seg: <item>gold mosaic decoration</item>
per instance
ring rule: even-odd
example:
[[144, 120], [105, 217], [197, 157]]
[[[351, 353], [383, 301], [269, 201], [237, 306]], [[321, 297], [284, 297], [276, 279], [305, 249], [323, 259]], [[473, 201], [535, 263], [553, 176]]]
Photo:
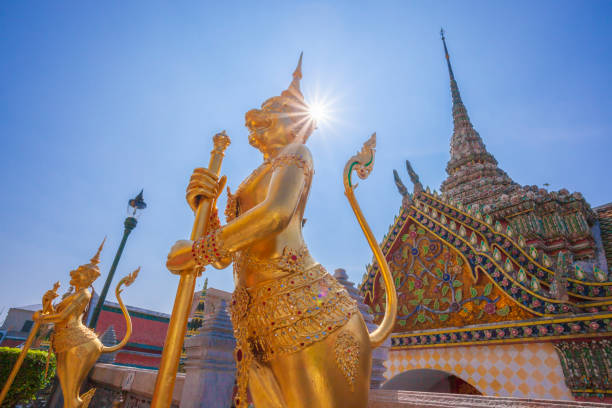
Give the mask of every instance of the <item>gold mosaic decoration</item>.
[[335, 344], [335, 349], [336, 361], [338, 366], [344, 375], [351, 387], [352, 392], [357, 369], [359, 362], [359, 357], [360, 347], [359, 343], [350, 332], [342, 332], [337, 338]]

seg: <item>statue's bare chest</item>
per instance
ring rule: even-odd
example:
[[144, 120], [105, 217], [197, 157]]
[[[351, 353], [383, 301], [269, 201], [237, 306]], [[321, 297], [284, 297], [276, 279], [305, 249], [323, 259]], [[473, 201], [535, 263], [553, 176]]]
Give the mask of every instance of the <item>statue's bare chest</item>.
[[228, 223], [235, 218], [259, 204], [265, 200], [272, 174], [272, 170], [268, 163], [264, 163], [250, 174], [240, 185], [234, 194], [228, 192], [228, 199], [225, 214]]

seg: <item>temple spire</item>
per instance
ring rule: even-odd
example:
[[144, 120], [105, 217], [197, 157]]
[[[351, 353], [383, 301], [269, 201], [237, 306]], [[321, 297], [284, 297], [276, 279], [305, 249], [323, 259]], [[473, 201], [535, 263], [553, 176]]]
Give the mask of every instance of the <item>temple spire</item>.
[[443, 28], [440, 32], [443, 45], [449, 74], [453, 108], [452, 107], [454, 126], [455, 133], [460, 128], [472, 128], [472, 126], [465, 106], [462, 101], [458, 85], [455, 79], [445, 38]]
[[462, 100], [452, 67], [443, 28], [440, 32], [448, 69], [452, 99], [452, 111], [454, 127], [450, 145], [450, 159], [446, 168], [449, 177], [442, 183], [441, 190], [455, 199], [459, 198], [464, 204], [477, 201], [484, 201], [484, 197], [488, 195], [486, 191], [506, 191], [508, 186], [514, 185], [513, 181], [501, 170], [497, 166], [497, 161], [487, 150], [480, 136], [471, 123], [465, 106]]

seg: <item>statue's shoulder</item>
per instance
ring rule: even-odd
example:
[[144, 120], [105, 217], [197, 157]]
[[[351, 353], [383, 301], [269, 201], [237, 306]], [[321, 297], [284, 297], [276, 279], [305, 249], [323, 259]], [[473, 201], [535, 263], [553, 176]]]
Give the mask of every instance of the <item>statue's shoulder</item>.
[[290, 156], [299, 158], [312, 167], [313, 161], [312, 154], [306, 145], [302, 143], [293, 143], [288, 145], [287, 145], [279, 156]]

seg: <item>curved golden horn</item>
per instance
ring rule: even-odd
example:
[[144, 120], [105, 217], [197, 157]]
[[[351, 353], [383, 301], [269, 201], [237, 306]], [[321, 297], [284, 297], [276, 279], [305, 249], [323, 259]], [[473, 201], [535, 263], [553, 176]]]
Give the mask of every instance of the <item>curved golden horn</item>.
[[382, 344], [391, 333], [395, 325], [397, 313], [397, 294], [390, 270], [386, 260], [358, 204], [354, 194], [354, 190], [357, 185], [352, 183], [351, 176], [354, 170], [361, 179], [366, 179], [369, 175], [373, 168], [374, 158], [376, 143], [376, 133], [374, 133], [364, 144], [360, 152], [350, 158], [345, 166], [343, 176], [343, 181], [345, 189], [345, 194], [354, 212], [377, 262], [380, 267], [385, 287], [387, 298], [384, 317], [379, 327], [372, 332], [369, 336], [372, 347], [376, 347]]
[[125, 286], [130, 286], [135, 280], [141, 268], [139, 266], [137, 269], [127, 276], [120, 280], [116, 287], [115, 293], [122, 312], [124, 316], [126, 323], [126, 332], [122, 340], [117, 344], [113, 346], [109, 347], [103, 346], [101, 353], [110, 353], [118, 350], [122, 348], [129, 340], [131, 336], [132, 332], [132, 324], [131, 319], [127, 310], [121, 298], [120, 294], [122, 291], [121, 286], [125, 284]]

